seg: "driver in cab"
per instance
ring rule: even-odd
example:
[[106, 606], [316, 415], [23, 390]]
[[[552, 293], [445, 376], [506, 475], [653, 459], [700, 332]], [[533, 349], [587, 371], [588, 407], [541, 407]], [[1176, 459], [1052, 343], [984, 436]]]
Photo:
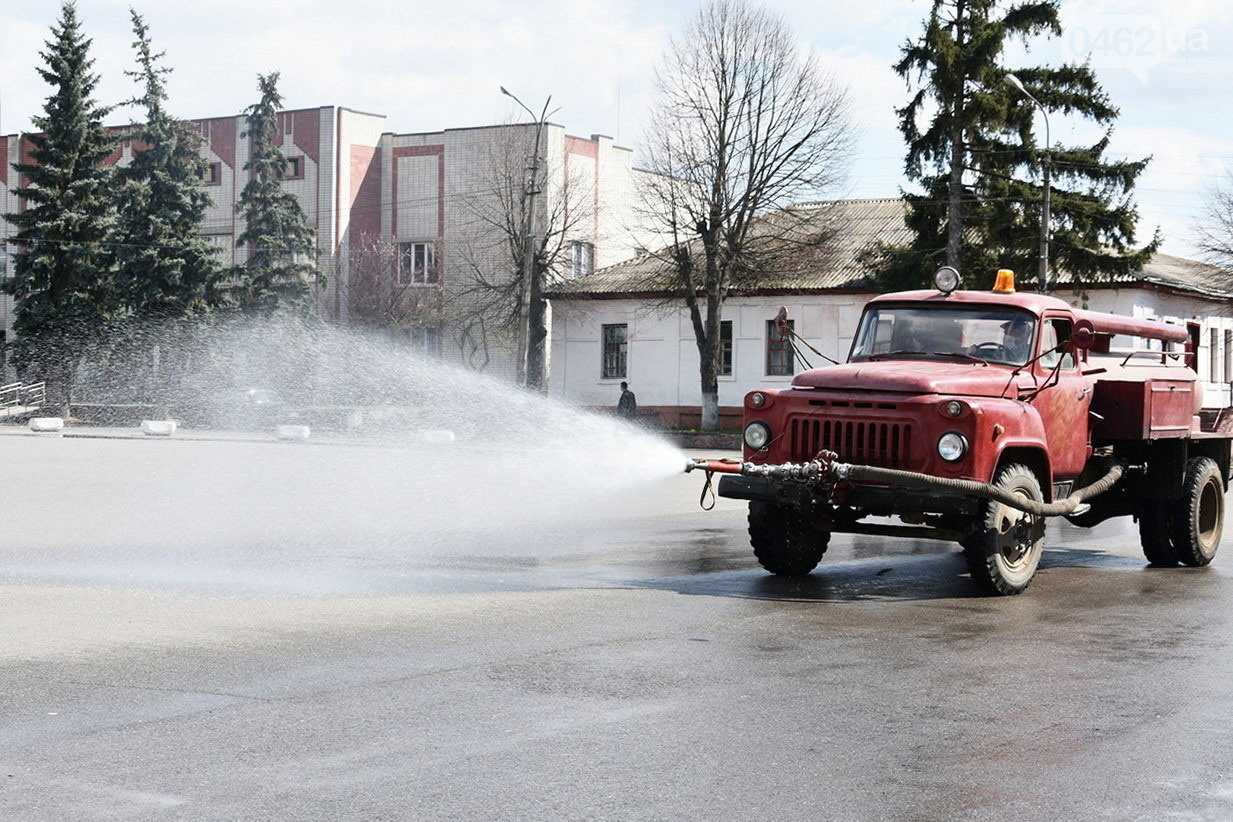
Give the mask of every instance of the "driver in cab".
[[1032, 335], [1032, 323], [1025, 318], [1011, 320], [1006, 327], [1002, 343], [1007, 355], [1008, 359], [1016, 364], [1024, 364], [1031, 357]]

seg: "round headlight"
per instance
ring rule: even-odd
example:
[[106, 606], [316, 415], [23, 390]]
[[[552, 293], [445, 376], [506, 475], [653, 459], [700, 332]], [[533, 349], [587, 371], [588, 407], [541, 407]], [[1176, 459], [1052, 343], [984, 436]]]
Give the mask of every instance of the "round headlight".
[[767, 445], [771, 438], [771, 431], [768, 425], [762, 422], [752, 422], [745, 427], [744, 432], [744, 441], [752, 450], [761, 450]]
[[959, 272], [954, 268], [949, 266], [945, 266], [936, 271], [934, 277], [934, 283], [937, 289], [945, 294], [949, 294], [959, 286], [960, 280]]
[[964, 409], [963, 404], [956, 400], [952, 400], [943, 404], [942, 409], [943, 416], [953, 418], [960, 416]]
[[937, 447], [939, 456], [944, 460], [951, 462], [961, 459], [966, 453], [968, 449], [968, 443], [965, 437], [957, 432], [947, 432], [939, 438]]
[[753, 407], [760, 408], [766, 404], [766, 395], [761, 392], [754, 392], [749, 396], [750, 403]]

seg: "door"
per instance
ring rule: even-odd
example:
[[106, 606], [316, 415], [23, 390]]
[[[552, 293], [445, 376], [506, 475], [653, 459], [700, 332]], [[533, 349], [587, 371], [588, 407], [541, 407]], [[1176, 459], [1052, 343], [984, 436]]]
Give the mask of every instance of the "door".
[[1039, 356], [1033, 367], [1037, 385], [1045, 386], [1032, 401], [1042, 419], [1055, 482], [1076, 477], [1082, 470], [1090, 453], [1089, 412], [1092, 392], [1091, 379], [1083, 377], [1073, 351], [1059, 352], [1056, 347], [1070, 340], [1072, 323], [1069, 317], [1046, 315], [1041, 325]]

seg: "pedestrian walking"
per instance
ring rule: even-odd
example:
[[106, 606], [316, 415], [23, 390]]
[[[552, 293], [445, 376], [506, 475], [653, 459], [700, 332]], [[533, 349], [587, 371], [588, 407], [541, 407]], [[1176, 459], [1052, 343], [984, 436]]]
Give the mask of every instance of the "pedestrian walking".
[[622, 418], [632, 421], [636, 419], [637, 405], [635, 393], [630, 391], [626, 382], [620, 382], [621, 393], [617, 407], [617, 415]]

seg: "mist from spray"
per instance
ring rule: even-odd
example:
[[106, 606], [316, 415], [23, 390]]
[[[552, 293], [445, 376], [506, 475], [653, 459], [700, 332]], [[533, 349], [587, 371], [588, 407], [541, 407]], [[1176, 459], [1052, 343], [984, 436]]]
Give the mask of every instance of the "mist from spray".
[[[338, 557], [351, 558], [347, 573], [356, 573], [356, 562], [404, 564], [418, 556], [497, 556], [562, 549], [556, 541], [592, 522], [656, 511], [666, 483], [680, 475], [686, 456], [666, 439], [607, 414], [588, 412], [422, 355], [380, 337], [335, 327], [281, 319], [230, 322], [203, 336], [175, 332], [159, 338], [158, 374], [113, 358], [111, 369], [87, 374], [77, 394], [96, 401], [142, 400], [215, 430], [250, 427], [249, 441], [64, 441], [42, 456], [31, 493], [64, 501], [59, 508], [25, 513], [14, 526], [27, 545], [36, 545], [44, 566], [25, 568], [28, 578], [55, 566], [60, 576], [111, 577], [146, 583], [265, 579], [275, 587], [307, 591], [339, 570]], [[268, 427], [277, 421], [311, 424], [314, 434], [308, 443], [274, 442]], [[257, 410], [247, 401], [253, 387], [279, 398]]]

